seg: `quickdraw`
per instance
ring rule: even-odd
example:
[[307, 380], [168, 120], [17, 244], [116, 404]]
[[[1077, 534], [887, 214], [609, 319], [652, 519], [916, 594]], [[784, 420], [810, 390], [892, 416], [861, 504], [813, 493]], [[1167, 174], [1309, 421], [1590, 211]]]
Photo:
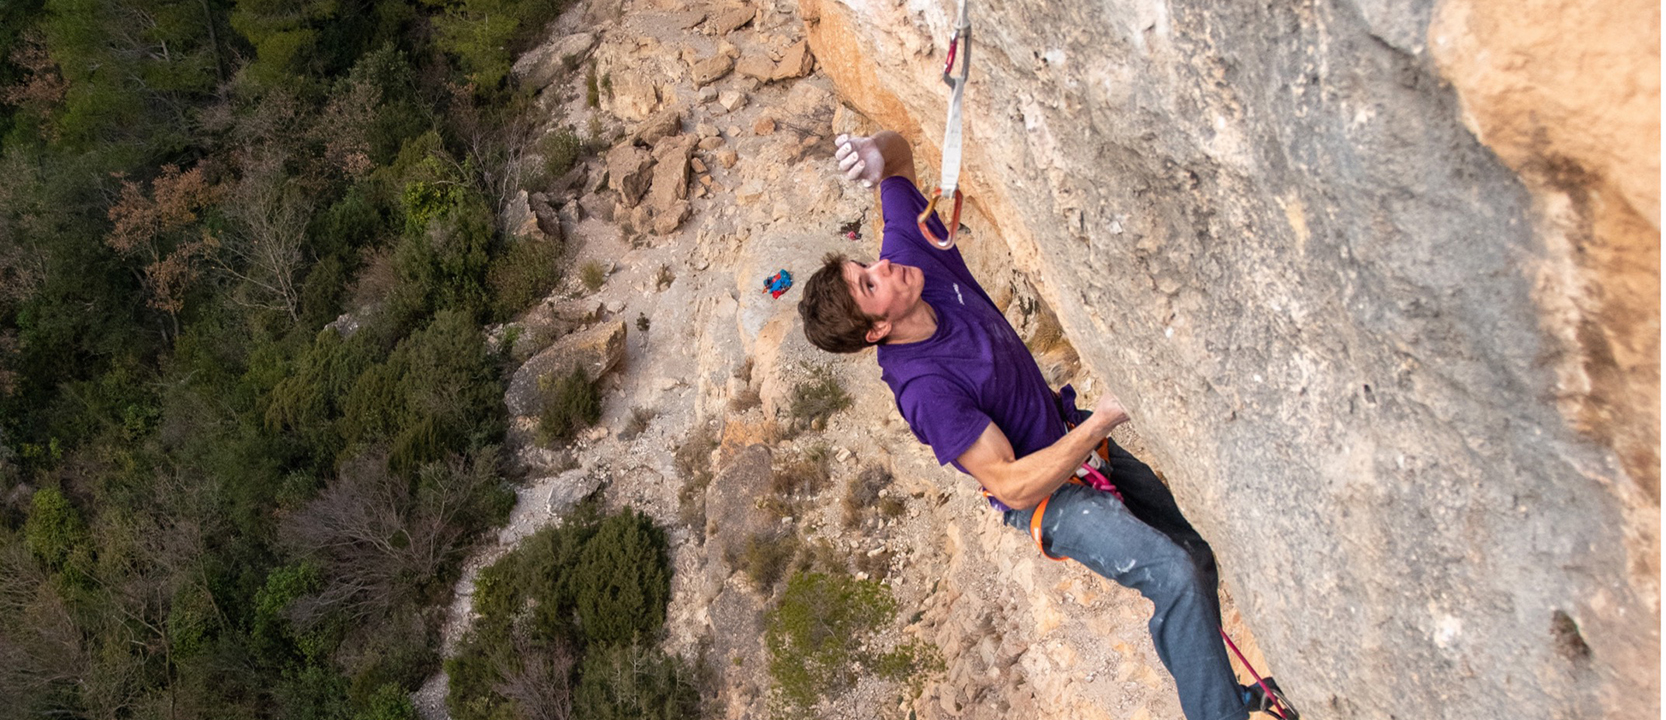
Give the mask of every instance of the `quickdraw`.
[[[971, 51], [971, 32], [966, 0], [959, 0], [955, 32], [951, 39], [943, 73], [943, 81], [952, 88], [944, 133], [940, 181], [917, 220], [920, 231], [935, 247], [944, 250], [953, 249], [960, 224], [963, 196], [957, 186], [962, 157], [962, 113], [964, 92], [968, 77]], [[953, 207], [945, 238], [939, 238], [929, 227], [927, 222], [940, 200], [945, 197], [953, 198]], [[953, 74], [957, 53], [961, 62], [958, 78]]]

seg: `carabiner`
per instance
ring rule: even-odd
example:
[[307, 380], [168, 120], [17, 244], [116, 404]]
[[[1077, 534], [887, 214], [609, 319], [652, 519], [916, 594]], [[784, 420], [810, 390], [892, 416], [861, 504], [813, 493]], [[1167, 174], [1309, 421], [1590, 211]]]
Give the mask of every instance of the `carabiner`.
[[917, 217], [918, 228], [922, 234], [932, 245], [941, 250], [948, 250], [954, 247], [959, 226], [963, 201], [963, 194], [957, 188], [953, 194], [953, 206], [950, 223], [946, 223], [948, 230], [947, 237], [943, 239], [938, 238], [930, 229], [927, 221], [934, 211], [938, 202], [942, 197], [942, 190], [939, 186], [929, 197], [925, 208]]

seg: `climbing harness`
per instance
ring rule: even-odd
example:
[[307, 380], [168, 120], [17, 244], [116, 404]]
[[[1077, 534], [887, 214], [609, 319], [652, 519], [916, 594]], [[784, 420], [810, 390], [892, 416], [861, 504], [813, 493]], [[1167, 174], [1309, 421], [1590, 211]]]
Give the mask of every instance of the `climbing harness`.
[[[1108, 439], [1101, 442], [1094, 455], [1090, 455], [1089, 460], [1081, 465], [1068, 481], [1073, 484], [1085, 485], [1097, 490], [1111, 493], [1119, 501], [1123, 501], [1123, 497], [1118, 489], [1099, 469], [1095, 460], [1100, 458], [1101, 462], [1108, 460]], [[1042, 533], [1042, 519], [1051, 496], [1049, 495], [1038, 504], [1031, 516], [1029, 527], [1030, 533], [1038, 549], [1044, 557], [1057, 561], [1069, 559], [1064, 556], [1055, 556], [1049, 553], [1043, 544]]]
[[1251, 664], [1223, 629], [1218, 629], [1227, 646], [1253, 678], [1270, 705], [1260, 709], [1280, 720], [1299, 720], [1299, 714], [1290, 704], [1276, 685], [1270, 684], [1271, 679], [1262, 677]]
[[[917, 220], [921, 233], [938, 249], [948, 250], [953, 248], [960, 223], [963, 196], [958, 187], [958, 179], [962, 158], [962, 112], [964, 91], [968, 77], [971, 51], [970, 22], [967, 8], [968, 0], [959, 0], [955, 31], [950, 42], [942, 79], [951, 89], [943, 143], [940, 181]], [[929, 229], [927, 221], [943, 197], [952, 197], [953, 206], [946, 237], [940, 239]], [[961, 63], [958, 78], [952, 74], [958, 51]]]

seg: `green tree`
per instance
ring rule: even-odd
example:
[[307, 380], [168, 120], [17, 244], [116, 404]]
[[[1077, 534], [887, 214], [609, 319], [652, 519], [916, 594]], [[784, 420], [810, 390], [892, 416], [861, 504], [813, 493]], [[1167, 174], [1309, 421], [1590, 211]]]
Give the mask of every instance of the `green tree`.
[[586, 543], [573, 574], [574, 594], [580, 626], [589, 643], [607, 645], [627, 644], [639, 638], [652, 638], [665, 622], [665, 607], [670, 597], [670, 574], [664, 533], [645, 515], [632, 510], [608, 518], [601, 524], [595, 536]]
[[88, 539], [87, 525], [80, 514], [59, 490], [52, 488], [43, 488], [35, 492], [31, 499], [31, 508], [24, 529], [25, 542], [32, 553], [42, 562], [53, 568], [61, 568], [75, 555], [85, 552]]
[[574, 716], [594, 720], [676, 720], [699, 716], [699, 697], [689, 677], [690, 673], [679, 660], [638, 642], [593, 649], [587, 654], [581, 669], [580, 681], [574, 695]]

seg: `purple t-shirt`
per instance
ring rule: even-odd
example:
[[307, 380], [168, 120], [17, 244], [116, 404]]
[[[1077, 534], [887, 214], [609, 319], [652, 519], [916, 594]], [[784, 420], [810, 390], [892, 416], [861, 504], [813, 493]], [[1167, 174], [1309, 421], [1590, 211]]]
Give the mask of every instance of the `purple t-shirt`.
[[[944, 251], [931, 246], [918, 229], [915, 219], [927, 201], [907, 178], [893, 177], [883, 180], [880, 190], [885, 224], [880, 258], [920, 268], [925, 281], [921, 296], [936, 312], [938, 327], [930, 339], [902, 345], [880, 345], [876, 351], [883, 378], [895, 396], [899, 410], [919, 440], [932, 448], [939, 462], [966, 471], [955, 460], [971, 446], [992, 421], [1005, 434], [1019, 458], [1053, 444], [1067, 432], [1052, 393], [1027, 347], [970, 273], [958, 248]], [[944, 228], [935, 215], [928, 220], [934, 233], [943, 238]]]

